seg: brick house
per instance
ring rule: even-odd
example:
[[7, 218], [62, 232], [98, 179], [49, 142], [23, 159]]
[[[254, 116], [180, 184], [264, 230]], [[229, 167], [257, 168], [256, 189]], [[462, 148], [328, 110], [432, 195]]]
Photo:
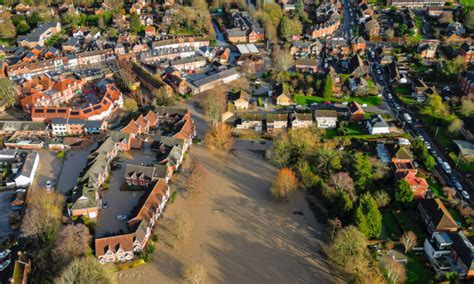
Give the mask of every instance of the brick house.
[[156, 180], [155, 171], [154, 167], [143, 166], [130, 164], [127, 164], [125, 169], [124, 176], [126, 182], [129, 186], [148, 187], [152, 182]]
[[414, 198], [417, 199], [424, 198], [427, 192], [429, 187], [427, 182], [425, 178], [419, 177], [417, 177], [415, 173], [411, 171], [412, 172], [406, 172], [404, 176], [403, 175], [402, 180], [405, 180], [410, 186], [414, 194]]
[[431, 199], [422, 199], [418, 201], [417, 209], [420, 215], [421, 221], [423, 222], [426, 229], [430, 235], [435, 232], [456, 232], [458, 228], [457, 224], [445, 206], [439, 198]]

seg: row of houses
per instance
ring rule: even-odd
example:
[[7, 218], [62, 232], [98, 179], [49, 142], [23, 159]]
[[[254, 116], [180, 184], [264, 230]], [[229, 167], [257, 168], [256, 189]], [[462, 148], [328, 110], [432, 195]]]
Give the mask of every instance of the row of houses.
[[[129, 232], [121, 234], [95, 238], [95, 254], [101, 263], [123, 262], [132, 259], [144, 249], [158, 219], [162, 215], [170, 195], [168, 183], [173, 174], [180, 166], [195, 134], [195, 129], [189, 111], [185, 109], [159, 108], [157, 112], [157, 123], [164, 128], [171, 129], [156, 136], [151, 148], [157, 152], [157, 164], [148, 166], [127, 164], [124, 175], [124, 180], [129, 186], [149, 188], [131, 214], [131, 218], [127, 222]], [[86, 214], [90, 211], [75, 212], [78, 214]], [[121, 132], [122, 135], [135, 135]]]
[[424, 226], [430, 236], [424, 240], [423, 249], [431, 265], [438, 275], [443, 275], [454, 272], [461, 279], [472, 279], [474, 276], [474, 246], [467, 237], [464, 231], [460, 230], [458, 225], [442, 201], [438, 198], [432, 199], [425, 199], [418, 201], [417, 210]]
[[44, 74], [48, 72], [59, 71], [80, 67], [96, 65], [97, 64], [103, 64], [116, 58], [115, 53], [113, 49], [99, 49], [97, 50], [87, 51], [75, 54], [68, 54], [65, 56], [57, 57], [50, 59], [33, 62], [22, 62], [7, 66], [6, 70], [8, 77], [12, 79], [29, 78], [38, 75]]

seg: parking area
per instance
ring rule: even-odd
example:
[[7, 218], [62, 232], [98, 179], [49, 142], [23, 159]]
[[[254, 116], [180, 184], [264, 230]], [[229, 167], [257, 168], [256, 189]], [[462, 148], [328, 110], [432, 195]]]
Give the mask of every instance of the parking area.
[[9, 223], [9, 217], [12, 212], [11, 206], [10, 203], [15, 194], [15, 191], [2, 191], [4, 192], [0, 192], [0, 243], [7, 239], [12, 231], [12, 230]]
[[[155, 154], [149, 150], [149, 144], [145, 142], [145, 150], [132, 150], [128, 152], [120, 154], [116, 164], [121, 166], [119, 168], [115, 168], [111, 173], [110, 185], [108, 189], [101, 191], [101, 197], [103, 202], [107, 203], [107, 208], [104, 208], [100, 211], [96, 228], [96, 237], [100, 237], [109, 234], [117, 233], [121, 230], [125, 232], [128, 230], [127, 221], [129, 219], [131, 211], [136, 207], [145, 190], [133, 191], [121, 191], [120, 188], [125, 181], [124, 176], [125, 168], [127, 163], [142, 165], [147, 165], [155, 162]], [[127, 215], [127, 220], [117, 220], [117, 215]]]
[[84, 148], [86, 149], [71, 150], [67, 152], [65, 156], [62, 170], [58, 180], [56, 184], [56, 190], [64, 194], [65, 194], [75, 186], [82, 170], [85, 168], [90, 150], [90, 148]]
[[43, 188], [44, 190], [47, 181], [51, 181], [54, 187], [57, 181], [63, 165], [63, 160], [56, 157], [56, 153], [52, 151], [45, 149], [41, 149], [37, 151], [39, 155], [39, 164], [38, 168], [37, 173], [33, 182], [32, 189], [35, 190]]

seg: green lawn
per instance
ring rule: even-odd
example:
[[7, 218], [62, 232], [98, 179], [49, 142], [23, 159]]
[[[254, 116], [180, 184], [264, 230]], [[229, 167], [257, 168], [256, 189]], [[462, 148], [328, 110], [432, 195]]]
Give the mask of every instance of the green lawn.
[[401, 236], [403, 233], [400, 228], [400, 227], [390, 211], [388, 210], [384, 210], [386, 211], [382, 211], [382, 221], [387, 237], [393, 240], [398, 240]]
[[367, 81], [367, 85], [369, 88], [374, 87], [375, 87], [375, 82], [374, 84], [373, 80], [369, 79]]
[[463, 6], [467, 6], [471, 7], [474, 6], [474, 0], [460, 0], [460, 1]]
[[[461, 159], [458, 164], [457, 167], [457, 169], [463, 172], [474, 172], [474, 163], [464, 161]], [[458, 157], [456, 153], [455, 152], [451, 152], [450, 151], [449, 156], [454, 163], [455, 163], [458, 161]]]
[[418, 239], [422, 239], [425, 237], [416, 217], [419, 214], [414, 210], [402, 210], [399, 212], [393, 212], [393, 215], [396, 220], [399, 224], [403, 231], [412, 231], [417, 235]]
[[331, 139], [337, 136], [338, 136], [338, 131], [335, 129], [326, 129], [325, 132], [325, 137], [329, 139]]
[[404, 95], [409, 95], [411, 94], [411, 90], [408, 85], [400, 85], [394, 88], [394, 92], [397, 94]]
[[429, 178], [428, 181], [429, 186], [432, 191], [434, 194], [436, 196], [443, 200], [446, 200], [446, 197], [445, 197], [440, 184], [432, 178]]
[[430, 283], [433, 278], [433, 273], [431, 269], [424, 263], [426, 262], [421, 255], [417, 255], [412, 252], [407, 253], [408, 262], [406, 268], [407, 279], [406, 283]]
[[399, 96], [399, 98], [404, 104], [409, 105], [417, 104], [418, 102], [416, 100], [409, 96], [405, 96], [401, 95], [403, 96]]
[[344, 127], [344, 132], [345, 136], [354, 135], [366, 135], [366, 129], [363, 127], [357, 124], [351, 124], [353, 123], [349, 124], [348, 123], [347, 127]]
[[332, 98], [328, 98], [313, 96], [295, 95], [295, 100], [298, 105], [309, 105], [313, 103], [323, 103], [329, 101], [329, 102], [338, 103], [345, 102], [343, 101], [350, 102], [355, 101], [359, 103], [360, 104], [366, 104], [369, 106], [376, 106], [382, 104], [382, 100], [380, 97], [374, 96], [362, 97], [343, 99]]

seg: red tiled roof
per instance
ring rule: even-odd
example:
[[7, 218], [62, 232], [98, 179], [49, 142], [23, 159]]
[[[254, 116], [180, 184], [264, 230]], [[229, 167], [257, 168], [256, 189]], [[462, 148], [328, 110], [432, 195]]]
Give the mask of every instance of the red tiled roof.
[[122, 132], [130, 134], [138, 134], [139, 130], [139, 127], [137, 123], [132, 119], [127, 125], [120, 130]]
[[161, 203], [162, 197], [166, 192], [168, 187], [164, 179], [159, 179], [156, 183], [137, 214], [133, 219], [138, 220], [145, 219], [149, 221], [152, 217]]
[[95, 239], [95, 246], [96, 256], [100, 256], [105, 254], [108, 250], [112, 250], [110, 251], [115, 252], [119, 249], [117, 248], [121, 248], [125, 251], [133, 251], [133, 234], [127, 234], [123, 235], [120, 235], [109, 237]]
[[190, 119], [185, 119], [185, 122], [181, 128], [179, 132], [172, 136], [175, 138], [186, 139], [187, 139], [191, 136], [193, 131], [193, 127], [192, 123]]
[[63, 91], [69, 88], [75, 84], [73, 83], [80, 84], [81, 82], [82, 81], [72, 78], [67, 78], [65, 79], [60, 81], [55, 84], [54, 84], [52, 88], [62, 92]]
[[141, 113], [140, 115], [136, 120], [135, 122], [144, 129], [148, 127], [148, 123], [145, 119]]
[[417, 186], [428, 187], [428, 184], [425, 178], [420, 177], [416, 177], [416, 174], [412, 172], [408, 172], [403, 179], [408, 182], [411, 186]]
[[158, 122], [158, 118], [157, 114], [150, 110], [145, 116], [145, 118], [148, 122], [149, 120], [149, 126], [156, 126]]

